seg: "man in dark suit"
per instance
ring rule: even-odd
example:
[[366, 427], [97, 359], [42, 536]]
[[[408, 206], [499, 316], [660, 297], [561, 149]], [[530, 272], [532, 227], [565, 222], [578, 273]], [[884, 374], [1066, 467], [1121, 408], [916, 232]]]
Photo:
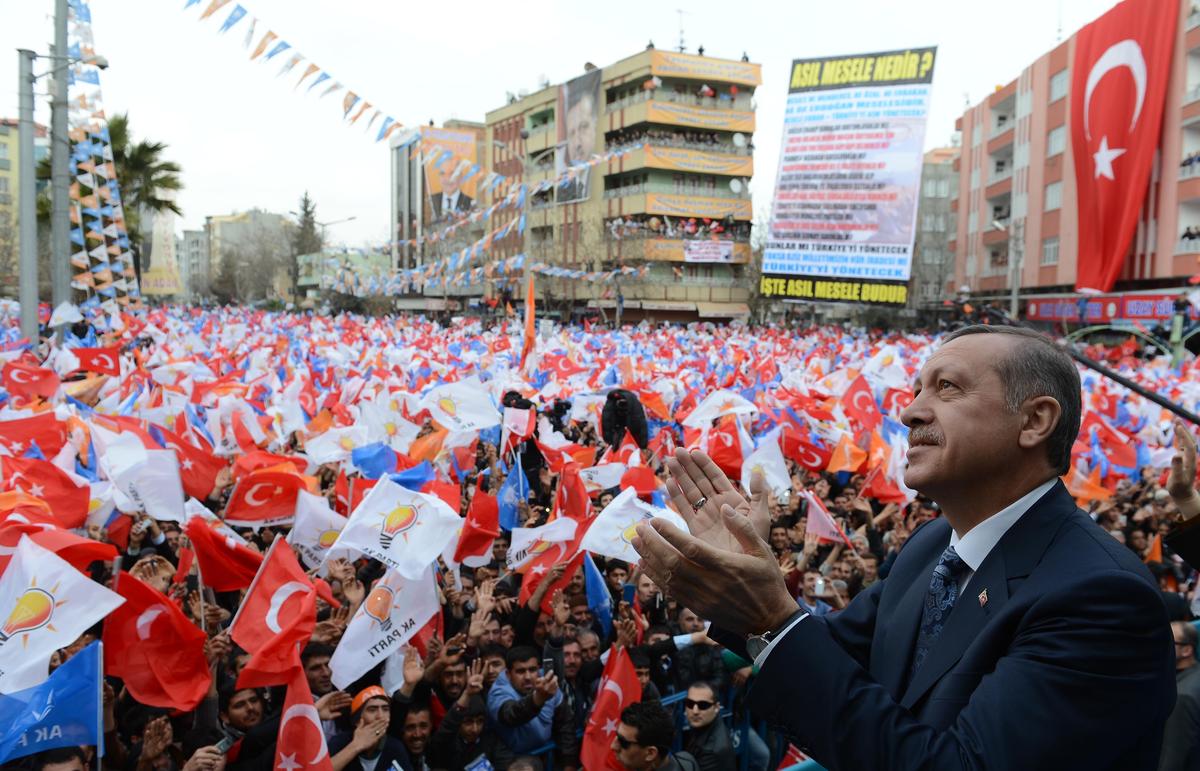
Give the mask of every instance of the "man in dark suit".
[[440, 192], [431, 192], [430, 198], [433, 221], [439, 221], [453, 213], [467, 212], [473, 207], [473, 199], [461, 190], [461, 177], [454, 174], [456, 168], [452, 163], [446, 162], [438, 170], [441, 186]]
[[706, 455], [679, 451], [671, 462], [674, 504], [689, 521], [690, 535], [660, 520], [640, 524], [635, 544], [654, 582], [725, 630], [709, 634], [734, 648], [742, 643], [760, 670], [748, 698], [749, 706], [828, 769], [1088, 768], [1155, 769], [1165, 722], [1174, 702], [1173, 654], [1165, 607], [1146, 566], [1081, 512], [1057, 477], [1067, 471], [1081, 413], [1080, 381], [1073, 362], [1042, 336], [1020, 328], [975, 326], [948, 335], [923, 368], [902, 420], [910, 429], [905, 483], [939, 503], [943, 515], [913, 532], [887, 578], [862, 593], [842, 612], [823, 618], [805, 615], [790, 596], [764, 537], [769, 519], [760, 479], [752, 485], [758, 505], [748, 504]]

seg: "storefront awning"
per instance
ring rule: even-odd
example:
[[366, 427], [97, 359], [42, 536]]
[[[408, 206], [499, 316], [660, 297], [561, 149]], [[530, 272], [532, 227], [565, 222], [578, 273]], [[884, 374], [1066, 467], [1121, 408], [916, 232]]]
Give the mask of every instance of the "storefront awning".
[[730, 318], [745, 317], [750, 315], [750, 310], [746, 304], [742, 303], [722, 303], [699, 302], [695, 303], [698, 313], [701, 318]]

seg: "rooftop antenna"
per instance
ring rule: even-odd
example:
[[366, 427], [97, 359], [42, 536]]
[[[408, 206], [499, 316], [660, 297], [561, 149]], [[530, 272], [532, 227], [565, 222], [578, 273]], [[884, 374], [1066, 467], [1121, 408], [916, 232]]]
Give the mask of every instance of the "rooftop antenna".
[[685, 12], [683, 9], [676, 9], [679, 16], [679, 42], [678, 49], [681, 53], [686, 52], [686, 48], [684, 36], [683, 19]]
[[1061, 43], [1063, 38], [1063, 0], [1058, 0], [1057, 8], [1058, 16], [1057, 23], [1056, 42]]

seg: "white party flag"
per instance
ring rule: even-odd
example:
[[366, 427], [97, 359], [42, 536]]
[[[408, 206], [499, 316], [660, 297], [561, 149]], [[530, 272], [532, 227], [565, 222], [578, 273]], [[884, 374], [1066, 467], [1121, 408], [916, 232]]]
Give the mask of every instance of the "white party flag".
[[82, 634], [124, 602], [124, 598], [91, 580], [56, 554], [37, 545], [27, 537], [22, 536], [12, 559], [0, 580], [0, 693], [8, 693], [38, 685], [48, 677], [50, 658], [55, 651], [71, 644]]
[[310, 568], [318, 567], [328, 559], [351, 556], [351, 551], [342, 548], [338, 553], [330, 553], [330, 549], [346, 525], [348, 520], [329, 507], [327, 500], [323, 497], [300, 490], [297, 495], [294, 522], [286, 540], [291, 544], [306, 566]]
[[578, 523], [573, 519], [566, 517], [560, 517], [544, 525], [532, 528], [514, 528], [511, 532], [510, 546], [507, 553], [507, 565], [509, 569], [516, 570], [523, 566], [539, 553], [537, 546], [542, 544], [566, 542], [574, 538]]
[[365, 426], [354, 425], [345, 427], [329, 429], [321, 434], [306, 441], [303, 449], [309, 459], [318, 464], [333, 463], [348, 460], [355, 448], [368, 445], [367, 430]]
[[410, 490], [382, 477], [352, 513], [348, 522], [330, 549], [349, 549], [380, 561], [406, 578], [415, 579], [440, 555], [447, 544], [454, 537], [462, 523], [461, 517], [439, 498]]
[[664, 518], [685, 532], [689, 532], [686, 522], [673, 510], [658, 507], [642, 502], [633, 488], [626, 488], [609, 503], [596, 517], [583, 537], [580, 546], [582, 550], [622, 560], [629, 563], [636, 563], [640, 558], [631, 542], [635, 534], [635, 528], [638, 523], [655, 518]]
[[779, 440], [781, 429], [777, 427], [760, 439], [758, 447], [745, 458], [742, 467], [742, 486], [749, 493], [750, 483], [755, 470], [762, 473], [767, 487], [779, 497], [785, 496], [791, 491], [791, 478], [781, 450]]
[[422, 400], [421, 405], [429, 410], [433, 419], [446, 428], [455, 431], [477, 431], [501, 424], [501, 413], [489, 396], [485, 387], [475, 377], [465, 380], [447, 384], [433, 388]]
[[381, 662], [387, 659], [418, 632], [440, 608], [436, 583], [432, 567], [428, 565], [416, 579], [409, 580], [390, 570], [373, 588], [348, 625], [330, 661], [333, 684], [339, 688], [345, 688]]

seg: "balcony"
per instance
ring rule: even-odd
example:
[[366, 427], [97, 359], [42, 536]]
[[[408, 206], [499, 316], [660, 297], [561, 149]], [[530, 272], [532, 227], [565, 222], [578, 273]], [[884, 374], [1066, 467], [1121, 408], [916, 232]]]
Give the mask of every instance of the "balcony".
[[613, 189], [605, 189], [604, 194], [605, 199], [619, 198], [636, 195], [651, 194], [656, 194], [736, 199], [749, 201], [751, 197], [748, 191], [736, 193], [729, 189], [719, 186], [712, 188], [688, 187], [680, 187], [673, 184], [649, 182], [632, 185], [628, 185]]
[[646, 89], [606, 104], [606, 112], [612, 112], [648, 101], [664, 102], [713, 109], [753, 111], [752, 97], [748, 95], [739, 95], [731, 98], [703, 97], [693, 94], [675, 92], [659, 88], [654, 90]]
[[1185, 104], [1189, 104], [1200, 100], [1200, 86], [1196, 86], [1191, 88], [1190, 88], [1185, 92], [1185, 96], [1183, 102]]
[[1200, 176], [1200, 159], [1190, 164], [1185, 165], [1181, 164], [1179, 172], [1179, 180], [1188, 179], [1193, 177]]
[[[647, 233], [645, 237], [627, 237], [620, 239], [609, 237], [605, 239], [609, 246], [610, 255], [624, 259], [641, 259], [651, 261], [720, 265], [743, 264], [750, 262], [751, 250], [748, 240], [735, 240], [702, 238], [688, 239], [660, 237]], [[713, 283], [707, 278], [704, 285]]]
[[724, 176], [753, 177], [753, 160], [749, 154], [725, 152], [726, 149], [737, 149], [731, 143], [727, 146], [709, 146], [708, 151], [661, 146], [656, 142], [624, 155], [620, 165], [622, 171], [645, 168]]
[[1007, 229], [999, 229], [993, 228], [986, 231], [982, 234], [982, 243], [986, 246], [992, 246], [1007, 242], [1009, 238], [1009, 233]]
[[[612, 131], [644, 123], [649, 123], [708, 131], [753, 133], [755, 129], [755, 115], [748, 101], [730, 100], [721, 100], [719, 105], [713, 100], [675, 94], [662, 94], [661, 90], [652, 95], [648, 92], [636, 94], [608, 104]], [[711, 100], [714, 104], [705, 104]]]
[[1185, 29], [1188, 30], [1194, 29], [1200, 26], [1200, 11], [1192, 11], [1187, 18], [1185, 24]]

